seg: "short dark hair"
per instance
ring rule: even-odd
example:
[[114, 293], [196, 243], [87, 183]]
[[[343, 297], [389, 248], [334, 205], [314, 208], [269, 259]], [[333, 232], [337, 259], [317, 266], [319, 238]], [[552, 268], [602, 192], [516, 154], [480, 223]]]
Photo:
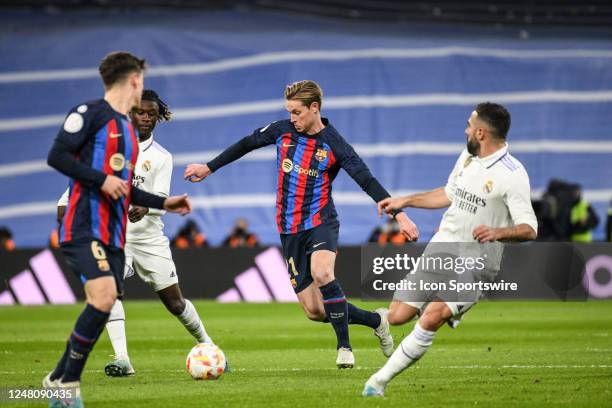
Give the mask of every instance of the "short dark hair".
[[134, 72], [140, 73], [146, 70], [146, 60], [139, 58], [128, 52], [119, 51], [121, 52], [113, 52], [105, 56], [101, 62], [99, 68], [99, 72], [106, 88], [109, 88], [118, 82], [126, 78], [130, 74]]
[[501, 139], [505, 140], [511, 125], [511, 115], [505, 107], [501, 105], [489, 102], [485, 102], [477, 105], [475, 109], [479, 118], [490, 126], [495, 136]]
[[172, 113], [169, 109], [169, 106], [163, 101], [155, 91], [150, 89], [143, 90], [143, 93], [141, 99], [151, 101], [156, 102], [158, 106], [158, 113], [159, 111], [158, 122], [163, 120], [168, 121], [172, 118]]

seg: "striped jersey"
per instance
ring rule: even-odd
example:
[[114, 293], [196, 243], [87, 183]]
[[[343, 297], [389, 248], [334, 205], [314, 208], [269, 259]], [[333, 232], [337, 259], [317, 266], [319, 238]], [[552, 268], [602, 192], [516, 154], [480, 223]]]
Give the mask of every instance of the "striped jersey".
[[258, 129], [251, 135], [244, 138], [207, 164], [213, 172], [250, 151], [268, 145], [275, 145], [277, 153], [277, 181], [276, 220], [279, 232], [283, 234], [293, 234], [313, 228], [323, 223], [336, 220], [337, 215], [332, 198], [332, 183], [342, 167], [376, 202], [390, 196], [372, 175], [368, 168], [355, 151], [327, 120], [323, 119], [325, 128], [315, 135], [310, 135], [298, 132], [289, 120], [274, 122], [263, 128]]
[[56, 143], [62, 143], [68, 146], [78, 161], [103, 176], [113, 175], [129, 182], [130, 193], [115, 201], [99, 189], [104, 178], [100, 178], [100, 185], [71, 179], [69, 185], [69, 194], [68, 203], [60, 230], [60, 242], [65, 243], [81, 239], [97, 239], [109, 246], [124, 248], [128, 208], [131, 194], [133, 170], [138, 156], [138, 137], [137, 132], [127, 117], [117, 112], [104, 100], [100, 99], [77, 106], [71, 110], [56, 138]]

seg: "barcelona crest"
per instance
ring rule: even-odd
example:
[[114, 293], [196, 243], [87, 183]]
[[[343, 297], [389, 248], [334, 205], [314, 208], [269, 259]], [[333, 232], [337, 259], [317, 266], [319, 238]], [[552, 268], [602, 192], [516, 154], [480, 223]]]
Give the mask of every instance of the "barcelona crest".
[[318, 148], [315, 154], [315, 158], [320, 162], [322, 162], [327, 159], [327, 150], [326, 150], [322, 148]]

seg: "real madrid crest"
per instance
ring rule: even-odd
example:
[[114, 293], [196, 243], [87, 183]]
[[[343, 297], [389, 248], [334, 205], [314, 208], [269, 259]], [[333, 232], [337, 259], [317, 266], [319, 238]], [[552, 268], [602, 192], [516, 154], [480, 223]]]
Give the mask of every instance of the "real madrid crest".
[[488, 180], [484, 185], [483, 187], [483, 191], [488, 194], [491, 193], [491, 192], [493, 188], [493, 182], [492, 180]]
[[120, 153], [115, 153], [110, 157], [109, 162], [109, 166], [115, 171], [122, 171], [125, 166], [125, 157]]
[[142, 170], [146, 172], [150, 171], [152, 166], [150, 161], [148, 160], [146, 160], [142, 165]]
[[318, 148], [315, 154], [315, 158], [320, 162], [322, 162], [325, 160], [326, 160], [328, 152], [324, 149], [322, 148]]

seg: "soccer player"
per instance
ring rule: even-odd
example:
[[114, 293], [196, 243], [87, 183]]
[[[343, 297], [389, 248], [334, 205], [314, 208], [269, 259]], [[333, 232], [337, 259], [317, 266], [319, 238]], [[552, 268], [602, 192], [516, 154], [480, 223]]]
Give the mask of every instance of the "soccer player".
[[65, 351], [54, 370], [42, 380], [45, 387], [60, 387], [72, 392], [65, 400], [51, 398], [50, 406], [83, 407], [80, 391], [80, 378], [86, 361], [106, 323], [117, 295], [123, 293], [123, 284], [125, 231], [129, 204], [133, 203], [145, 207], [163, 209], [184, 215], [190, 212], [191, 206], [187, 196], [160, 197], [132, 187], [133, 170], [138, 157], [137, 133], [127, 117], [128, 112], [135, 106], [139, 107], [143, 86], [145, 61], [127, 52], [113, 52], [104, 58], [98, 68], [105, 88], [104, 98], [84, 103], [72, 109], [66, 118], [48, 155], [48, 164], [71, 178], [68, 204], [60, 230], [61, 250], [68, 264], [84, 283], [87, 305], [78, 318], [67, 342]]
[[[207, 164], [189, 164], [183, 176], [193, 182], [201, 181], [217, 170], [257, 148], [274, 144], [277, 150], [278, 185], [277, 190], [277, 214], [276, 219], [290, 280], [306, 316], [311, 320], [331, 322], [337, 337], [337, 367], [342, 368], [353, 368], [354, 358], [349, 338], [348, 323], [364, 325], [374, 329], [384, 354], [388, 357], [394, 348], [386, 317], [386, 309], [380, 309], [373, 312], [363, 310], [347, 302], [340, 284], [334, 277], [334, 272], [339, 226], [331, 192], [333, 181], [342, 167], [376, 203], [390, 196], [381, 184], [373, 177], [368, 168], [354, 150], [330, 123], [326, 118], [321, 118], [322, 90], [314, 81], [305, 80], [288, 85], [285, 90], [286, 107], [291, 119], [274, 122], [255, 131], [228, 148]], [[393, 214], [398, 221], [402, 232], [411, 240], [418, 239], [418, 231], [414, 223], [402, 211]]]
[[[162, 210], [152, 209], [133, 205], [129, 208], [125, 250], [126, 265], [124, 278], [132, 275], [135, 271], [143, 281], [149, 284], [157, 294], [170, 313], [176, 316], [198, 343], [212, 342], [193, 304], [182, 296], [175, 267], [169, 245], [169, 241], [163, 232]], [[130, 116], [139, 134], [139, 155], [134, 170], [133, 185], [145, 191], [165, 197], [169, 195], [173, 164], [172, 155], [153, 139], [153, 132], [158, 122], [171, 120], [171, 113], [166, 103], [152, 90], [145, 90], [142, 95], [140, 107], [132, 109]], [[135, 374], [128, 355], [125, 328], [125, 315], [122, 300], [118, 298], [112, 309], [106, 326], [116, 358], [105, 366], [105, 374], [114, 377], [129, 376]], [[67, 190], [62, 199], [58, 205], [66, 205], [68, 194]]]
[[[489, 243], [499, 241], [520, 241], [535, 240], [537, 233], [537, 221], [530, 200], [530, 188], [528, 175], [521, 163], [508, 152], [506, 137], [510, 128], [511, 118], [509, 112], [502, 105], [486, 102], [478, 105], [469, 117], [465, 131], [468, 148], [461, 153], [448, 179], [446, 186], [427, 192], [401, 197], [384, 199], [378, 206], [379, 215], [383, 210], [389, 214], [406, 207], [435, 209], [449, 207], [444, 214], [439, 230], [432, 239], [431, 243]], [[391, 379], [420, 359], [431, 345], [438, 329], [446, 322], [454, 329], [462, 317], [476, 301], [458, 302], [443, 301], [437, 298], [429, 302], [402, 302], [402, 292], [396, 292], [387, 318], [392, 325], [401, 325], [420, 315], [412, 332], [403, 340], [384, 366], [367, 380], [362, 395], [367, 396], [383, 396], [385, 388]]]

